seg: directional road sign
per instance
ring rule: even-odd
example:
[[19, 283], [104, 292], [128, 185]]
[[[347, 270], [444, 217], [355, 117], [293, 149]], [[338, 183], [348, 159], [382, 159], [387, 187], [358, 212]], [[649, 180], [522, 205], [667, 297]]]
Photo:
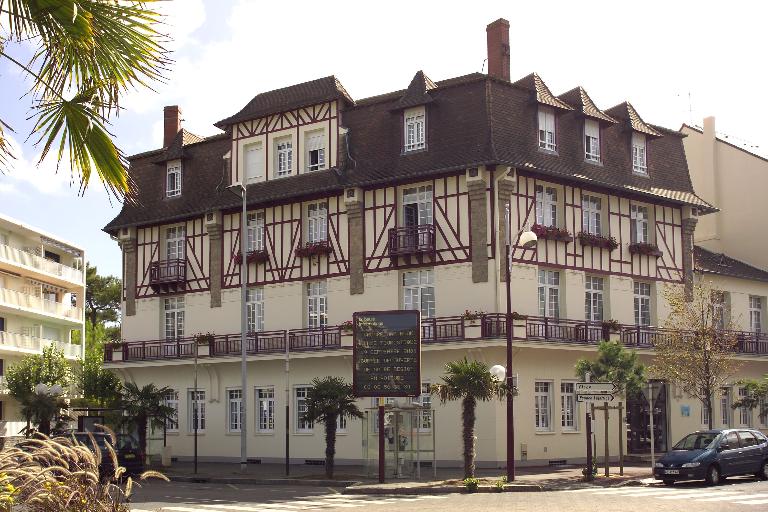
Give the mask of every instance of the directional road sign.
[[613, 394], [576, 394], [577, 402], [600, 402], [598, 403], [607, 402], [613, 402], [615, 398]]
[[605, 395], [615, 394], [617, 390], [612, 383], [590, 382], [579, 382], [575, 384], [575, 394], [607, 394]]

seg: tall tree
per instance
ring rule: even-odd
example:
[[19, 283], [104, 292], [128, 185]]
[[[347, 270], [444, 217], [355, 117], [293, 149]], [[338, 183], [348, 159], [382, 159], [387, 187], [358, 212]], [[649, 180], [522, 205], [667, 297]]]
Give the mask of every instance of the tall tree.
[[107, 336], [104, 326], [100, 323], [93, 327], [89, 322], [86, 326], [86, 345], [85, 358], [77, 373], [79, 386], [83, 396], [89, 405], [95, 405], [101, 407], [110, 407], [119, 403], [122, 384], [119, 378], [111, 371], [103, 367], [104, 345], [107, 340]]
[[656, 344], [654, 363], [648, 368], [652, 374], [681, 386], [685, 393], [700, 400], [709, 417], [709, 429], [713, 428], [712, 404], [714, 395], [738, 370], [740, 364], [733, 356], [739, 344], [731, 318], [723, 318], [722, 307], [722, 293], [707, 283], [696, 283], [691, 298], [687, 300], [683, 287], [666, 287], [665, 296], [670, 306], [670, 312], [665, 324], [669, 334], [664, 337], [664, 342]]
[[356, 405], [351, 384], [338, 377], [329, 376], [321, 379], [317, 378], [313, 379], [306, 398], [306, 411], [302, 417], [306, 420], [312, 422], [322, 422], [325, 428], [326, 456], [325, 470], [327, 478], [332, 479], [334, 471], [335, 451], [337, 426], [339, 417], [350, 418], [362, 418], [363, 414]]
[[443, 405], [448, 401], [461, 400], [462, 418], [462, 431], [464, 470], [464, 478], [473, 478], [475, 474], [475, 458], [474, 433], [476, 418], [476, 407], [478, 401], [490, 401], [494, 399], [500, 399], [506, 396], [506, 387], [490, 373], [489, 368], [485, 363], [478, 361], [469, 361], [464, 359], [446, 363], [445, 368], [445, 374], [442, 378], [443, 383], [434, 384], [431, 389], [431, 393], [438, 395]]
[[[0, 0], [0, 15], [5, 18], [4, 29], [0, 37], [0, 57], [7, 60], [31, 80], [31, 88], [28, 95], [35, 124], [30, 135], [36, 135], [36, 144], [42, 144], [41, 162], [53, 148], [58, 163], [65, 159], [69, 161], [71, 175], [79, 181], [81, 193], [87, 186], [93, 170], [109, 190], [120, 198], [129, 191], [126, 158], [116, 146], [108, 129], [109, 117], [119, 112], [119, 101], [128, 90], [146, 86], [162, 78], [170, 61], [163, 45], [165, 39], [158, 30], [160, 15], [146, 6], [151, 0]], [[13, 129], [0, 119], [0, 170], [4, 169], [13, 157], [3, 129]], [[32, 44], [31, 58], [21, 57]]]
[[146, 456], [147, 442], [147, 430], [149, 426], [156, 428], [162, 428], [165, 421], [172, 418], [175, 413], [174, 409], [165, 404], [164, 397], [171, 388], [165, 387], [159, 388], [152, 383], [139, 387], [135, 382], [125, 382], [121, 392], [121, 407], [124, 411], [123, 424], [135, 426], [138, 432], [139, 444], [142, 456]]
[[627, 350], [618, 342], [602, 341], [598, 348], [598, 356], [596, 360], [581, 359], [577, 361], [575, 368], [576, 375], [583, 379], [588, 371], [595, 381], [612, 383], [617, 389], [620, 394], [631, 394], [641, 391], [645, 378], [645, 367], [638, 359], [638, 354], [634, 351]]
[[119, 320], [119, 316], [122, 294], [122, 287], [121, 280], [113, 276], [102, 276], [98, 274], [97, 267], [86, 263], [86, 290], [85, 299], [86, 315], [92, 326], [96, 326], [99, 322], [115, 322]]

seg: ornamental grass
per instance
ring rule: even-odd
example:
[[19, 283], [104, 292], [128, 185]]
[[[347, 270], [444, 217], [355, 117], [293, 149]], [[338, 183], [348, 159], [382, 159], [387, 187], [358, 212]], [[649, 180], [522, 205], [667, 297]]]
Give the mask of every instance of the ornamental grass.
[[[107, 455], [111, 460], [113, 470], [106, 474], [100, 474], [99, 469], [103, 455], [95, 439], [90, 435], [90, 446], [86, 446], [69, 437], [50, 438], [43, 435], [23, 441], [20, 445], [3, 450], [0, 454], [0, 511], [59, 512], [130, 512], [129, 501], [135, 482], [118, 463], [117, 456], [112, 446], [115, 442], [114, 433], [105, 429], [111, 438], [112, 443], [105, 443]], [[138, 476], [138, 480], [152, 478], [169, 479], [157, 471], [147, 471]]]

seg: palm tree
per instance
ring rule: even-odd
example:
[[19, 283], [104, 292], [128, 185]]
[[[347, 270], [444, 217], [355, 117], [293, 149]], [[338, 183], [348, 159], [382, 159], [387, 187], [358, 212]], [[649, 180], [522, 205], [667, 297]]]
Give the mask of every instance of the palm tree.
[[[159, 14], [149, 9], [143, 1], [86, 0], [66, 1], [0, 0], [0, 11], [5, 29], [0, 36], [0, 56], [15, 66], [32, 81], [29, 96], [35, 124], [30, 135], [36, 135], [36, 144], [42, 143], [41, 162], [52, 148], [59, 164], [65, 158], [69, 160], [71, 174], [79, 179], [81, 192], [86, 186], [94, 169], [107, 188], [119, 197], [129, 191], [126, 158], [114, 143], [108, 130], [109, 116], [118, 113], [120, 98], [129, 90], [162, 79], [170, 61], [163, 45], [165, 37], [156, 29], [161, 20]], [[13, 129], [0, 119], [0, 171], [4, 171], [13, 154], [2, 129]], [[29, 59], [20, 55], [32, 54]]]
[[126, 382], [121, 392], [121, 406], [124, 412], [123, 425], [135, 425], [138, 431], [140, 449], [143, 457], [146, 453], [147, 437], [147, 429], [150, 425], [155, 428], [162, 428], [166, 420], [172, 419], [175, 413], [174, 409], [164, 403], [164, 396], [171, 389], [167, 387], [158, 388], [151, 383], [139, 388], [135, 382]]
[[469, 361], [465, 359], [445, 363], [445, 375], [442, 379], [443, 383], [433, 385], [430, 392], [439, 396], [441, 403], [445, 404], [447, 401], [462, 400], [462, 428], [464, 471], [464, 478], [473, 478], [475, 473], [475, 460], [474, 433], [476, 418], [476, 406], [478, 401], [490, 401], [496, 398], [500, 399], [506, 396], [507, 389], [503, 383], [493, 377], [485, 363], [477, 361]]
[[341, 378], [329, 376], [322, 379], [317, 378], [313, 379], [311, 387], [308, 391], [306, 399], [306, 410], [302, 416], [305, 421], [316, 422], [323, 422], [325, 426], [326, 454], [325, 470], [327, 478], [333, 479], [337, 424], [338, 418], [342, 417], [347, 418], [353, 417], [362, 419], [363, 415], [356, 405], [352, 390], [352, 386]]

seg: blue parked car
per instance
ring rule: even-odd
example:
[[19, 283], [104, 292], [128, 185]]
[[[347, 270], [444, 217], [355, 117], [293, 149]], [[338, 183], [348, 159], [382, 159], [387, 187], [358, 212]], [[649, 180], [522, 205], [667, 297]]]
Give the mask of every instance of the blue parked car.
[[659, 459], [654, 468], [654, 477], [668, 485], [673, 485], [675, 481], [704, 479], [709, 485], [717, 485], [727, 476], [753, 474], [760, 479], [768, 479], [768, 438], [759, 431], [751, 429], [723, 429], [719, 430], [698, 431], [687, 435], [666, 454]]

